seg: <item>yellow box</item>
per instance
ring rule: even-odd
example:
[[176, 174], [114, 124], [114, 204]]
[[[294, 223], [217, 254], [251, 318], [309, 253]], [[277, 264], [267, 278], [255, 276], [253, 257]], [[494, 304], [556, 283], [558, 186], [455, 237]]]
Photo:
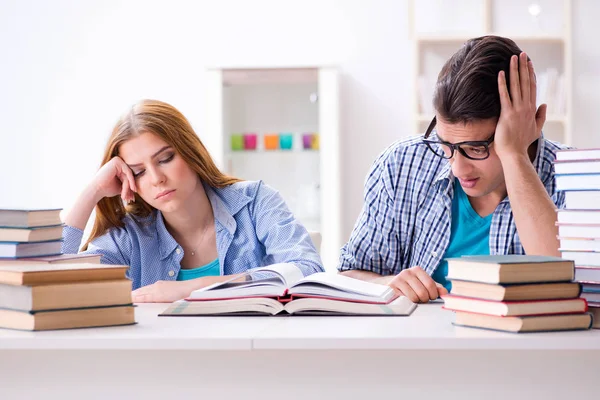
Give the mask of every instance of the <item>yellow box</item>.
[[320, 146], [319, 141], [319, 134], [315, 133], [312, 138], [312, 142], [311, 146], [313, 150], [318, 150]]

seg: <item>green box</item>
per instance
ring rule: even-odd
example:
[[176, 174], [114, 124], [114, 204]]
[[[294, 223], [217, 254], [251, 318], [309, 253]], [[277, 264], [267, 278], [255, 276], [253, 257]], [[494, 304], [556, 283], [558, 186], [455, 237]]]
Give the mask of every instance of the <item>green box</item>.
[[243, 134], [232, 134], [231, 137], [231, 150], [236, 151], [240, 151], [244, 149], [244, 143]]

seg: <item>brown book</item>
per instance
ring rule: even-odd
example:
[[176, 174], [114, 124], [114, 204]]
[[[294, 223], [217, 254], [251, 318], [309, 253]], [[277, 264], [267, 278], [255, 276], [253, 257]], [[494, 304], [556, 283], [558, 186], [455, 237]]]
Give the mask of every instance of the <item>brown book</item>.
[[585, 330], [591, 327], [593, 319], [591, 314], [587, 313], [520, 317], [507, 317], [478, 314], [466, 312], [456, 312], [454, 325], [496, 330], [518, 333], [519, 332], [539, 332], [569, 330]]
[[53, 310], [59, 309], [121, 305], [132, 304], [132, 282], [127, 279], [111, 281], [80, 282], [34, 286], [21, 286], [0, 284], [0, 308], [28, 311]]
[[0, 328], [5, 328], [35, 331], [41, 330], [64, 329], [107, 326], [124, 325], [135, 324], [134, 305], [128, 305], [126, 306], [103, 307], [31, 312], [2, 309], [0, 309]]
[[461, 280], [493, 284], [504, 283], [562, 282], [574, 280], [574, 261], [556, 257], [512, 255], [495, 255], [493, 256], [468, 256], [448, 259], [448, 271], [447, 280]]
[[592, 315], [594, 320], [593, 323], [592, 328], [595, 329], [600, 329], [600, 303], [588, 302], [589, 307], [589, 311]]
[[122, 265], [90, 264], [61, 264], [57, 265], [49, 264], [15, 264], [13, 265], [0, 265], [0, 283], [12, 285], [23, 285], [34, 286], [47, 284], [60, 283], [124, 279], [128, 266]]
[[101, 260], [101, 254], [90, 254], [81, 253], [77, 254], [63, 254], [51, 256], [34, 257], [14, 259], [0, 259], [0, 266], [4, 265], [35, 264], [66, 264], [75, 263], [96, 264], [100, 264]]
[[573, 313], [582, 313], [587, 311], [587, 301], [581, 298], [552, 300], [539, 300], [502, 302], [498, 301], [484, 300], [453, 295], [442, 296], [444, 303], [444, 309], [501, 316], [516, 316]]
[[0, 209], [0, 226], [5, 227], [16, 227], [25, 228], [45, 226], [60, 225], [62, 222], [60, 218], [60, 213], [62, 209], [30, 209], [26, 210], [24, 209], [20, 210], [12, 209]]
[[518, 284], [508, 284], [501, 285], [473, 282], [453, 280], [451, 294], [459, 296], [499, 301], [537, 300], [556, 299], [567, 299], [579, 297], [581, 290], [581, 286], [578, 282], [556, 283]]
[[0, 227], [0, 241], [5, 242], [31, 242], [50, 241], [62, 239], [62, 235], [63, 225], [58, 225], [56, 226], [29, 228], [16, 228]]

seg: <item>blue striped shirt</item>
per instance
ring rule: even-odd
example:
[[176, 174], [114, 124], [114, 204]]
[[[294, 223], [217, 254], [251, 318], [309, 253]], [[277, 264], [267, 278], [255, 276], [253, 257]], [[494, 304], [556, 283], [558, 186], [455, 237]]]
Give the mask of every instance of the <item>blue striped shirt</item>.
[[[364, 270], [383, 275], [395, 275], [410, 267], [419, 266], [432, 276], [438, 266], [449, 244], [451, 232], [451, 215], [454, 179], [449, 162], [433, 154], [422, 142], [422, 135], [395, 142], [379, 155], [372, 166], [365, 183], [364, 206], [347, 243], [343, 246], [338, 267], [339, 271], [354, 270]], [[489, 237], [490, 254], [525, 254], [517, 232], [509, 201], [507, 197], [502, 200], [493, 213]], [[568, 147], [542, 138], [538, 143], [537, 154], [533, 164], [551, 199], [558, 208], [564, 208], [564, 193], [556, 192], [553, 163], [556, 151]]]
[[[237, 274], [252, 268], [283, 262], [292, 263], [299, 267], [305, 276], [323, 271], [322, 261], [305, 228], [295, 218], [278, 192], [260, 181], [244, 181], [220, 189], [204, 186], [212, 206], [215, 219], [216, 239], [221, 275]], [[110, 229], [107, 233], [93, 240], [85, 254], [102, 254], [102, 263], [129, 265], [127, 275], [132, 281], [134, 289], [154, 283], [160, 280], [176, 281], [184, 251], [167, 230], [161, 213], [157, 210], [150, 216], [140, 220], [129, 215], [123, 218], [124, 227]], [[76, 254], [82, 242], [83, 231], [66, 225], [63, 230], [63, 253]]]

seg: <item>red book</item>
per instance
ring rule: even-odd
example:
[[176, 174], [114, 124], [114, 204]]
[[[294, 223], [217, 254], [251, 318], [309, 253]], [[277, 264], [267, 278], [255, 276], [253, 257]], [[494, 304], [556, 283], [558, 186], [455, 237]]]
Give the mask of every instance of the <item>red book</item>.
[[494, 301], [458, 296], [450, 294], [442, 297], [445, 303], [444, 308], [450, 310], [476, 313], [499, 316], [519, 316], [556, 314], [583, 313], [588, 310], [587, 300], [580, 298], [569, 299], [547, 300], [517, 301]]

